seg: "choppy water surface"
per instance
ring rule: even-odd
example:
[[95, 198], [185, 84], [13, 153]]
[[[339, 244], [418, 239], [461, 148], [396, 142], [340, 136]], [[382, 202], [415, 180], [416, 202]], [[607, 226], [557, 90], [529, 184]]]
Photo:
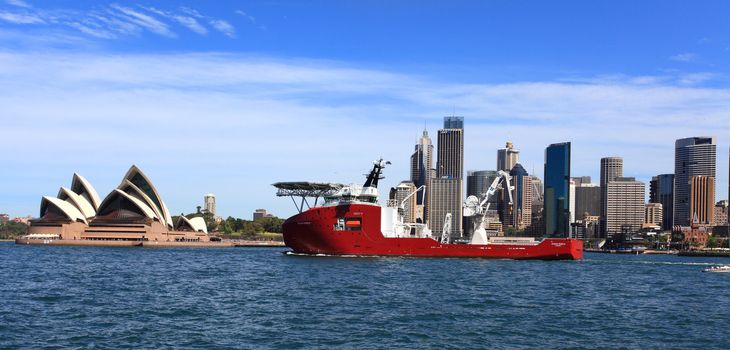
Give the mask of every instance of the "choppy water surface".
[[666, 348], [730, 349], [730, 274], [702, 273], [703, 267], [730, 260], [668, 256], [628, 256], [588, 254], [583, 262], [560, 262], [454, 259], [297, 257], [280, 254], [285, 249], [254, 248], [200, 249], [82, 248], [25, 246], [0, 242], [0, 348], [109, 348], [291, 349], [306, 348], [402, 348], [425, 349], [458, 348], [627, 348], [631, 349]]

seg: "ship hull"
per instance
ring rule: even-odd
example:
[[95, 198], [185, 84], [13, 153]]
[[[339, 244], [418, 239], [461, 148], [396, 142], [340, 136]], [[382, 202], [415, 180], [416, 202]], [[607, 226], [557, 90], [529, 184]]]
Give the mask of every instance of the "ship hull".
[[[492, 243], [483, 245], [461, 244], [442, 244], [431, 238], [389, 238], [382, 235], [380, 224], [380, 207], [375, 205], [361, 204], [351, 204], [338, 206], [313, 208], [287, 219], [283, 226], [285, 244], [296, 253], [310, 254], [376, 256], [452, 257], [508, 259], [573, 260], [583, 259], [582, 241], [574, 239], [547, 239], [532, 243]], [[356, 229], [336, 230], [335, 226], [338, 218], [359, 219], [362, 225]]]

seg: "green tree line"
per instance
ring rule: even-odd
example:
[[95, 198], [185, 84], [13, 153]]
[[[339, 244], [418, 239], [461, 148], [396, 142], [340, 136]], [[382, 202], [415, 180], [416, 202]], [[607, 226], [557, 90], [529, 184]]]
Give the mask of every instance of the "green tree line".
[[14, 239], [18, 237], [26, 234], [28, 229], [28, 225], [24, 224], [25, 223], [16, 222], [8, 220], [9, 221], [0, 221], [0, 239]]

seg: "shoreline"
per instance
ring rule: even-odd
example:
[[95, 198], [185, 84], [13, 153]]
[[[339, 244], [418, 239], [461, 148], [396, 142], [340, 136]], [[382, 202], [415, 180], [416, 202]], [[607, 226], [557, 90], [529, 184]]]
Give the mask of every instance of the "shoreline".
[[274, 248], [285, 247], [284, 242], [278, 241], [224, 241], [214, 242], [208, 241], [204, 242], [148, 241], [83, 240], [57, 240], [23, 239], [20, 238], [15, 240], [8, 240], [8, 242], [14, 242], [19, 245], [35, 245], [58, 246], [89, 247], [129, 247], [152, 248], [179, 248], [183, 247], [202, 248], [220, 248], [243, 247], [270, 247]]

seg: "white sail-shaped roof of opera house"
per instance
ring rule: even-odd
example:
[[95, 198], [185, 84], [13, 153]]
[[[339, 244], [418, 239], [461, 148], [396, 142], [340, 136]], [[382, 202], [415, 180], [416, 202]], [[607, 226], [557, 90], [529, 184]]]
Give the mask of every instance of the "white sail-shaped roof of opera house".
[[44, 196], [41, 202], [39, 218], [31, 221], [29, 234], [53, 234], [65, 239], [79, 240], [180, 241], [190, 242], [209, 241], [206, 223], [202, 217], [187, 218], [183, 216], [175, 224], [165, 203], [150, 180], [136, 165], [132, 165], [124, 176], [120, 184], [102, 200], [90, 182], [77, 173], [73, 175], [71, 188], [61, 187], [56, 197]]

